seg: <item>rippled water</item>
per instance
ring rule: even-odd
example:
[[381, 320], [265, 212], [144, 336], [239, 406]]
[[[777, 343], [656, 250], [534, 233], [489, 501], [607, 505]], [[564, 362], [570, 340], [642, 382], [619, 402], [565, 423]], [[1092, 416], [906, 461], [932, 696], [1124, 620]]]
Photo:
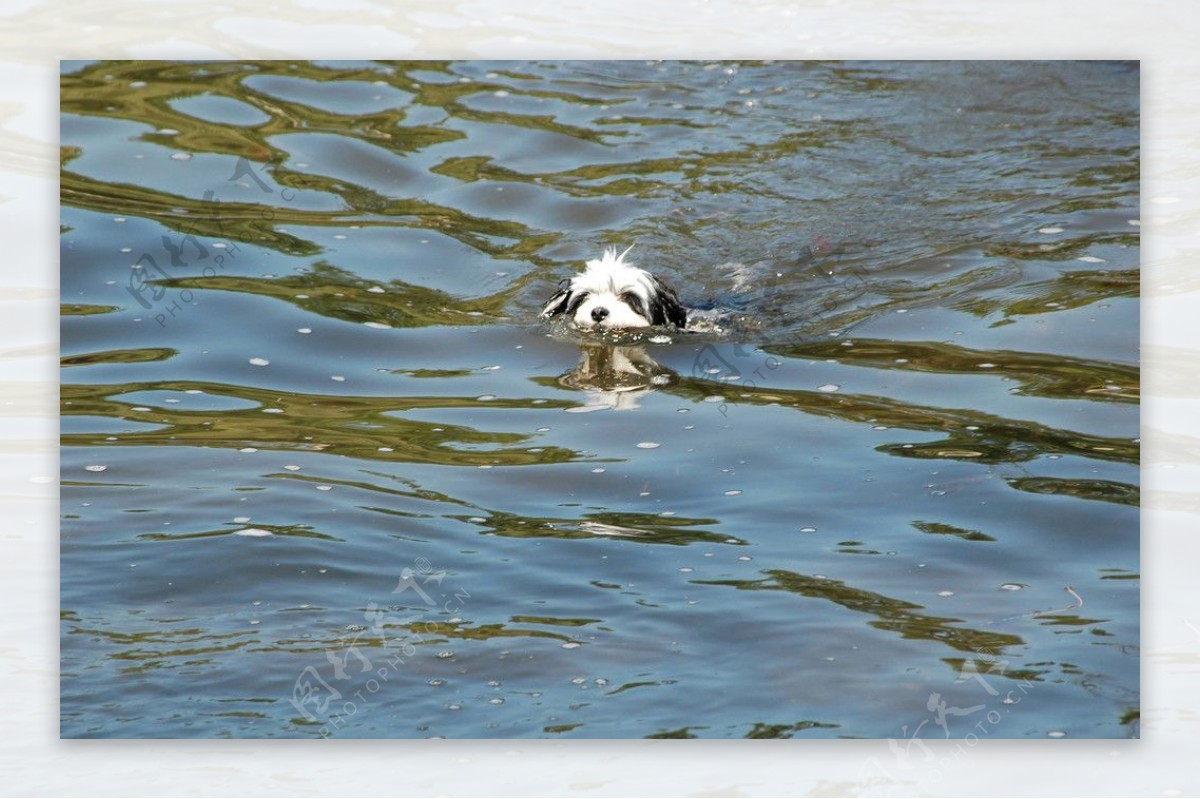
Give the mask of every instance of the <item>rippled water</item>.
[[[87, 63], [64, 64], [62, 83], [62, 734], [67, 737], [858, 737], [923, 738], [1136, 736], [1138, 716], [1138, 70], [1115, 63]], [[534, 317], [556, 284], [605, 247], [636, 245], [629, 258], [675, 283], [684, 300], [716, 321], [704, 330], [596, 341], [539, 324]]]

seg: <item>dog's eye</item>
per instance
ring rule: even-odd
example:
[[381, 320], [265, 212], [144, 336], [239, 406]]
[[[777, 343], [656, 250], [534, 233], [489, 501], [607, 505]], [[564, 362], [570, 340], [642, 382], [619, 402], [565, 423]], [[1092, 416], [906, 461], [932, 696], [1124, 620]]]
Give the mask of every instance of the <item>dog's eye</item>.
[[586, 291], [580, 291], [572, 296], [567, 308], [567, 313], [572, 316], [577, 310], [587, 299], [590, 293]]

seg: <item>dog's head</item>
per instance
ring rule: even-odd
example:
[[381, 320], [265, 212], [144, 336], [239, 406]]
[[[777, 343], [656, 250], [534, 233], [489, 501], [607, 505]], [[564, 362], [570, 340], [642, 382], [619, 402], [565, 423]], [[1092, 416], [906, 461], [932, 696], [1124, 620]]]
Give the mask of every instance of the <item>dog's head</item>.
[[687, 310], [681, 305], [673, 288], [658, 278], [624, 260], [628, 250], [618, 256], [613, 248], [605, 251], [601, 259], [587, 261], [585, 272], [564, 281], [539, 315], [544, 318], [566, 314], [577, 328], [588, 330], [626, 329], [663, 325], [686, 326]]

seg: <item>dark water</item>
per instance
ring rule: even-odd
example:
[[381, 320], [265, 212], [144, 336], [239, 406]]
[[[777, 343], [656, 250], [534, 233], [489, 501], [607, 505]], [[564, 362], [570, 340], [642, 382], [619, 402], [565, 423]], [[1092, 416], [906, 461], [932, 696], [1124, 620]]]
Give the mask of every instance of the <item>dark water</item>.
[[[1138, 722], [1138, 70], [1111, 63], [68, 63], [62, 77], [62, 734], [67, 737], [889, 737], [912, 752], [911, 737], [1131, 737]], [[555, 284], [605, 247], [632, 245], [631, 260], [674, 282], [689, 305], [712, 310], [720, 329], [593, 343], [534, 321]]]

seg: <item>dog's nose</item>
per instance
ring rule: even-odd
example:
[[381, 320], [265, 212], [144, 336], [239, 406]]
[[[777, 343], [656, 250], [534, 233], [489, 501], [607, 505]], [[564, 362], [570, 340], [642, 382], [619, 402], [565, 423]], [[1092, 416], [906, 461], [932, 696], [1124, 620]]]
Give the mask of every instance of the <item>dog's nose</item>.
[[594, 322], [598, 323], [605, 319], [609, 314], [608, 309], [603, 307], [596, 307], [591, 312], [591, 316]]

